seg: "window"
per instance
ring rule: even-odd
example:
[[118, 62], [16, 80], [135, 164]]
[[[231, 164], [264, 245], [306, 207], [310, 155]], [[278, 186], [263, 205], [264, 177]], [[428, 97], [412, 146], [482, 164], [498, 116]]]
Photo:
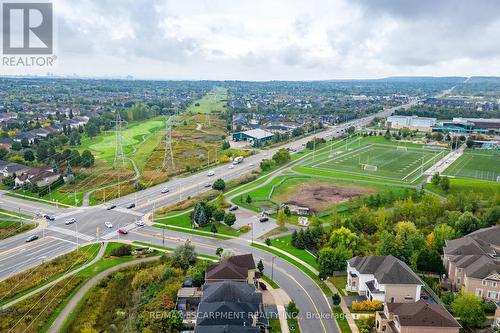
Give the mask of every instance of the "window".
[[459, 268], [458, 271], [460, 274], [462, 272], [462, 268]]
[[461, 284], [461, 280], [459, 276], [457, 279], [457, 284]]
[[497, 287], [497, 282], [492, 282], [492, 286], [495, 287]]
[[498, 299], [498, 293], [492, 291], [488, 291], [487, 296], [487, 298], [492, 299]]
[[476, 288], [475, 294], [477, 295], [475, 296], [479, 296], [482, 297], [483, 293], [483, 289]]
[[483, 286], [487, 286], [487, 281], [485, 280], [483, 280], [482, 283]]
[[395, 302], [395, 298], [393, 297], [391, 297], [390, 302], [393, 303]]

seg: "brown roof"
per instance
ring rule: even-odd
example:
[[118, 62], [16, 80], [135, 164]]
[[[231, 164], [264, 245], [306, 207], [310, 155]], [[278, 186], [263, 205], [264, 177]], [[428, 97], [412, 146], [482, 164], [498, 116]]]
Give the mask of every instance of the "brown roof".
[[205, 276], [205, 281], [220, 280], [246, 280], [248, 276], [248, 271], [246, 268], [237, 266], [234, 264], [226, 260], [222, 261], [222, 262], [208, 266]]
[[246, 268], [248, 270], [256, 269], [255, 262], [253, 258], [252, 254], [245, 254], [241, 255], [238, 255], [232, 256], [226, 259], [228, 261], [238, 266]]
[[454, 317], [440, 304], [427, 304], [424, 300], [420, 300], [414, 303], [387, 303], [388, 311], [398, 316], [401, 326], [409, 326], [416, 327], [414, 326], [437, 327], [461, 327]]

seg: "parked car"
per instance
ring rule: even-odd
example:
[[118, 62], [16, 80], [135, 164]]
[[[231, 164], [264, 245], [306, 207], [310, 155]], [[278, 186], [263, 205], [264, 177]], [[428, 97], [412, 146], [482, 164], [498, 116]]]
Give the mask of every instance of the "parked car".
[[260, 217], [259, 220], [259, 222], [265, 222], [269, 221], [269, 218], [267, 217]]
[[236, 205], [234, 205], [230, 207], [229, 210], [230, 211], [234, 211], [238, 210], [239, 207]]
[[112, 223], [108, 221], [109, 222], [105, 222], [105, 226], [108, 228], [112, 228], [113, 227]]
[[129, 233], [128, 232], [126, 229], [120, 228], [119, 230], [118, 228], [118, 233], [121, 234], [125, 235]]
[[170, 191], [169, 188], [166, 187], [162, 189], [161, 192], [163, 194], [168, 193]]
[[116, 206], [115, 204], [112, 204], [105, 209], [110, 210], [111, 210], [117, 207]]
[[65, 225], [69, 225], [75, 223], [76, 221], [76, 219], [75, 218], [71, 218], [65, 221]]
[[145, 224], [143, 221], [139, 220], [135, 222], [135, 226], [136, 225], [140, 227], [143, 227]]
[[26, 240], [26, 242], [31, 242], [37, 240], [39, 237], [36, 235], [33, 235], [29, 236]]
[[131, 209], [135, 207], [136, 206], [135, 203], [131, 203], [126, 206], [127, 209]]

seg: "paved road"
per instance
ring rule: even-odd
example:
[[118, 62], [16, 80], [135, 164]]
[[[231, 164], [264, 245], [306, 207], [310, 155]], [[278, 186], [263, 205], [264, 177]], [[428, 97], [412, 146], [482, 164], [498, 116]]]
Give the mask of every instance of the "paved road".
[[[220, 177], [227, 181], [233, 179], [258, 168], [262, 159], [271, 157], [279, 148], [274, 148], [259, 153], [248, 158], [241, 164], [232, 169], [225, 165], [212, 168], [216, 176], [208, 177], [207, 171], [185, 177], [178, 177], [168, 182], [112, 201], [119, 207], [106, 211], [105, 206], [59, 209], [40, 203], [13, 198], [2, 195], [0, 199], [0, 208], [15, 210], [19, 207], [32, 213], [50, 213], [56, 216], [56, 221], [50, 222], [48, 228], [42, 232], [35, 232], [42, 238], [32, 243], [24, 243], [25, 237], [33, 232], [0, 243], [0, 280], [21, 271], [75, 248], [78, 244], [103, 239], [109, 240], [120, 237], [116, 231], [119, 226], [125, 226], [131, 233], [121, 237], [131, 240], [143, 241], [172, 247], [189, 239], [196, 243], [196, 249], [201, 253], [214, 255], [216, 247], [228, 248], [237, 253], [253, 253], [256, 259], [262, 258], [267, 267], [271, 267], [272, 254], [250, 247], [248, 241], [240, 239], [223, 241], [167, 230], [162, 230], [150, 227], [136, 228], [133, 223], [155, 207], [175, 203], [187, 197], [207, 190], [204, 185]], [[305, 319], [310, 314], [315, 316], [331, 314], [330, 305], [317, 285], [299, 269], [278, 257], [274, 261], [274, 275], [276, 282], [296, 301], [304, 318], [300, 322], [303, 332], [337, 332], [337, 327], [332, 319], [321, 318]], [[336, 126], [285, 145], [280, 148], [299, 148], [314, 137], [329, 139], [343, 135], [349, 126], [357, 127], [366, 125], [375, 117], [384, 117], [394, 113], [395, 107], [367, 117]], [[66, 226], [64, 221], [72, 216], [79, 222]], [[129, 210], [124, 206], [132, 202], [136, 202], [136, 208]], [[106, 220], [114, 224], [111, 230], [103, 226]], [[171, 192], [161, 195], [161, 188], [168, 187]]]

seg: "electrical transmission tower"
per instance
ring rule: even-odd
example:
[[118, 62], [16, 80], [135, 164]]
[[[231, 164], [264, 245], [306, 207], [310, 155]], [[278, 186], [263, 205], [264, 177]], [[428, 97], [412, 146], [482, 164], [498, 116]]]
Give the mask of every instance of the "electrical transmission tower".
[[125, 157], [123, 152], [122, 137], [122, 126], [124, 122], [122, 120], [118, 111], [114, 111], [116, 112], [115, 125], [115, 155], [113, 167], [114, 167], [115, 169], [120, 162], [122, 167], [123, 167], [125, 163]]
[[171, 130], [172, 125], [171, 120], [172, 117], [169, 117], [165, 119], [165, 150], [163, 162], [163, 166], [162, 164], [163, 169], [164, 169], [170, 166], [173, 170], [175, 166], [174, 161], [173, 151], [172, 147]]

